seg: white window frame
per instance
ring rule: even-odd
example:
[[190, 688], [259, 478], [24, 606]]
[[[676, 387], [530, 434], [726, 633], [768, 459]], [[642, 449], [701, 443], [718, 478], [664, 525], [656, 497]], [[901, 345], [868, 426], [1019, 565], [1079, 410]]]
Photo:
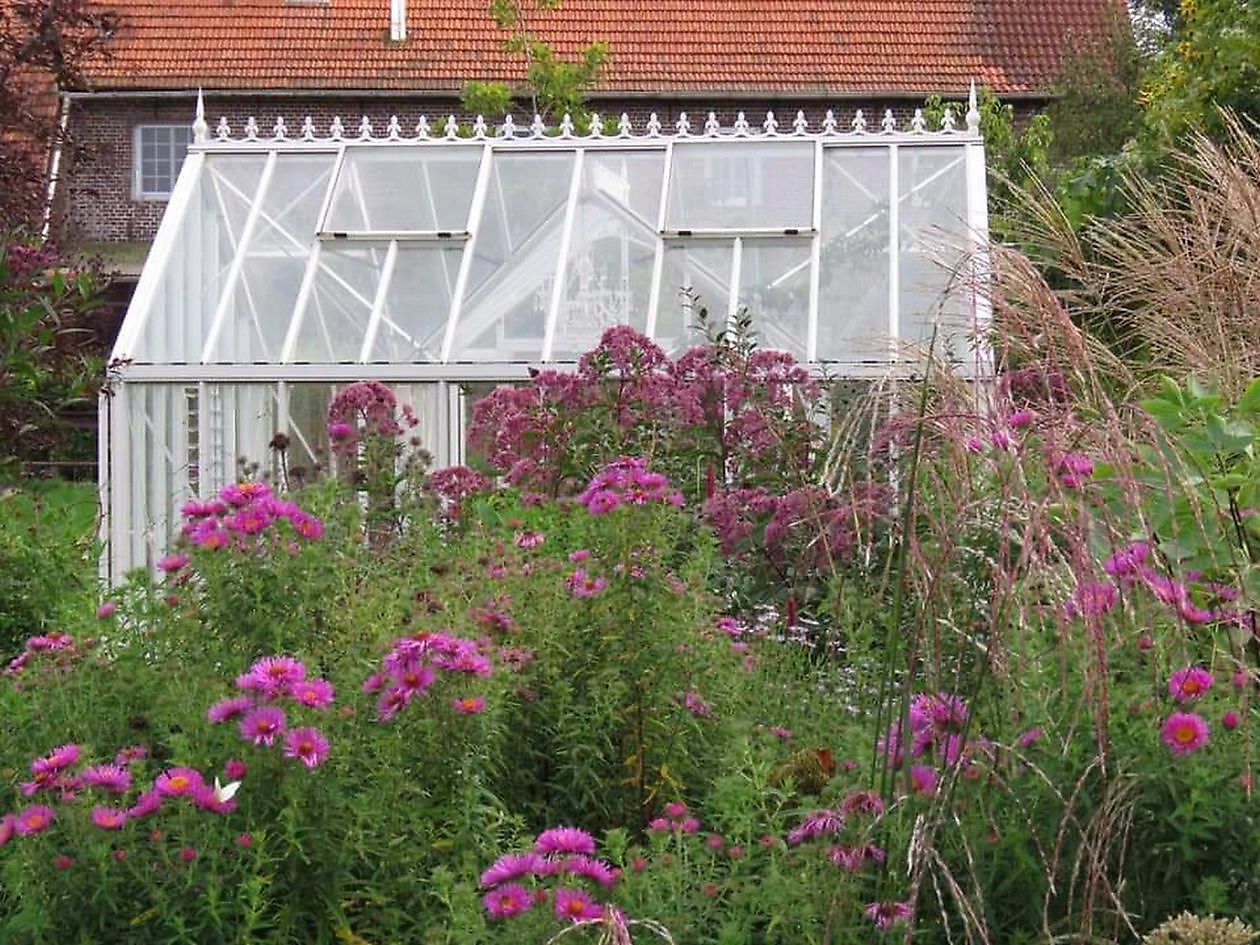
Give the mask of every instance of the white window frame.
[[174, 162], [174, 153], [172, 149], [172, 168], [169, 188], [164, 191], [148, 190], [144, 188], [143, 155], [143, 133], [145, 129], [167, 129], [184, 132], [188, 139], [184, 154], [185, 159], [188, 153], [187, 147], [193, 144], [193, 136], [191, 127], [184, 123], [170, 123], [150, 122], [135, 125], [133, 129], [132, 172], [132, 198], [141, 201], [169, 201], [182, 165], [182, 159], [178, 165]]

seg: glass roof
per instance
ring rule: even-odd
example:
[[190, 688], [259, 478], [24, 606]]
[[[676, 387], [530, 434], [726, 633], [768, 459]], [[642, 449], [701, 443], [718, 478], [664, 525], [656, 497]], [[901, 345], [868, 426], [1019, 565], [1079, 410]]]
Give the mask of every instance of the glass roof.
[[824, 133], [716, 133], [604, 137], [474, 135], [439, 138], [202, 140], [190, 151], [120, 336], [114, 356], [142, 365], [566, 363], [591, 347], [610, 324], [630, 324], [673, 352], [697, 343], [696, 310], [704, 305], [713, 321], [748, 308], [762, 346], [788, 350], [805, 361], [843, 364], [889, 360], [889, 338], [922, 339], [938, 324], [951, 334], [970, 328], [975, 308], [963, 294], [948, 295], [968, 248], [984, 237], [983, 145], [975, 133], [835, 133], [834, 124]]

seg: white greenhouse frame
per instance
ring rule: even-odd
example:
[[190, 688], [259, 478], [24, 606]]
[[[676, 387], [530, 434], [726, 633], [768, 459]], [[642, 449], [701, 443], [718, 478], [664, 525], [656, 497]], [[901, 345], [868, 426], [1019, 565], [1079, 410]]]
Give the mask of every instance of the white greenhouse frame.
[[326, 439], [321, 413], [338, 386], [364, 379], [402, 386], [399, 399], [417, 405], [425, 447], [439, 466], [462, 462], [470, 386], [519, 382], [538, 366], [571, 364], [612, 324], [629, 323], [674, 353], [702, 340], [688, 331], [695, 291], [719, 320], [749, 309], [761, 346], [784, 348], [819, 371], [854, 376], [888, 371], [908, 343], [935, 335], [964, 370], [985, 374], [988, 310], [978, 285], [987, 230], [984, 150], [974, 89], [961, 129], [948, 111], [938, 130], [928, 130], [921, 112], [901, 131], [890, 112], [871, 130], [860, 110], [843, 130], [831, 112], [813, 129], [801, 113], [783, 129], [772, 114], [755, 126], [742, 114], [724, 129], [712, 114], [696, 129], [683, 114], [668, 134], [654, 115], [638, 130], [624, 114], [613, 131], [593, 117], [589, 134], [578, 134], [567, 117], [553, 133], [540, 122], [431, 126], [424, 116], [410, 135], [394, 117], [379, 135], [365, 117], [352, 133], [336, 118], [321, 137], [308, 117], [293, 136], [281, 118], [266, 136], [251, 118], [238, 138], [222, 119], [212, 135], [199, 98], [191, 145], [115, 345], [112, 382], [101, 401], [100, 478], [106, 579], [117, 581], [131, 568], [152, 566], [170, 543], [183, 501], [212, 494], [236, 477], [237, 456], [265, 462], [273, 433], [288, 433], [296, 456], [313, 461]]

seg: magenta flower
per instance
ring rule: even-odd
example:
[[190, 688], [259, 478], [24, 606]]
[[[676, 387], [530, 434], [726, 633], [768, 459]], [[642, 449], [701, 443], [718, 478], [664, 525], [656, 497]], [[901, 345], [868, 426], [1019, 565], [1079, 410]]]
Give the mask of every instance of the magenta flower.
[[1162, 728], [1162, 739], [1174, 755], [1182, 756], [1192, 754], [1206, 745], [1210, 736], [1210, 729], [1205, 719], [1195, 713], [1175, 712], [1169, 716]]
[[327, 431], [331, 440], [336, 441], [343, 441], [348, 439], [354, 434], [354, 429], [349, 423], [337, 421], [328, 424]]
[[97, 615], [98, 619], [105, 620], [113, 616], [117, 609], [117, 603], [111, 600], [107, 600], [101, 604], [97, 611]]
[[1014, 412], [1007, 418], [1007, 422], [1010, 427], [1018, 429], [1029, 426], [1033, 421], [1035, 416], [1032, 410], [1022, 409]]
[[529, 892], [523, 887], [517, 884], [509, 884], [493, 890], [485, 895], [482, 901], [485, 908], [491, 915], [497, 918], [509, 918], [524, 912], [532, 907], [533, 901]]
[[126, 812], [117, 809], [104, 806], [97, 806], [92, 810], [91, 819], [94, 825], [105, 830], [120, 830], [126, 822], [127, 818]]
[[48, 773], [57, 774], [78, 762], [82, 751], [77, 744], [66, 744], [56, 748], [46, 756], [32, 762], [31, 767], [32, 772], [36, 775]]
[[245, 715], [239, 726], [239, 733], [241, 738], [256, 745], [273, 745], [276, 737], [284, 732], [286, 721], [285, 713], [276, 706], [262, 706], [254, 709]]
[[284, 756], [300, 760], [308, 768], [318, 767], [327, 759], [329, 752], [329, 744], [326, 738], [314, 727], [301, 727], [289, 731], [286, 736]]
[[163, 795], [157, 789], [141, 793], [136, 802], [127, 812], [129, 819], [139, 819], [150, 815], [162, 807]]
[[224, 774], [227, 781], [238, 781], [244, 778], [247, 772], [247, 765], [243, 760], [236, 758], [230, 758], [225, 762], [224, 769]]
[[189, 561], [189, 556], [185, 553], [178, 553], [163, 557], [157, 563], [158, 569], [169, 574], [177, 572], [187, 565]]
[[269, 656], [258, 660], [244, 676], [238, 677], [237, 686], [243, 689], [260, 692], [267, 698], [278, 698], [288, 694], [293, 686], [306, 680], [306, 669], [303, 663], [288, 656]]
[[926, 796], [935, 796], [938, 779], [935, 770], [929, 766], [915, 765], [910, 768], [910, 779], [912, 791], [917, 795]]
[[162, 772], [155, 781], [154, 788], [159, 795], [172, 797], [185, 796], [192, 796], [204, 783], [204, 779], [198, 770], [186, 767], [175, 767]]
[[575, 855], [565, 858], [560, 862], [558, 872], [582, 877], [593, 881], [609, 889], [617, 883], [617, 874], [611, 866], [603, 861], [584, 855]]
[[561, 887], [556, 889], [554, 899], [554, 913], [558, 918], [567, 919], [575, 923], [585, 921], [596, 920], [602, 918], [603, 912], [599, 905], [584, 891]]
[[578, 828], [562, 826], [546, 830], [537, 836], [534, 850], [540, 854], [569, 853], [591, 855], [595, 855], [595, 841], [591, 834]]
[[515, 542], [518, 547], [524, 549], [533, 549], [541, 546], [545, 542], [545, 537], [542, 532], [534, 531], [528, 531], [517, 534], [515, 538]]
[[1066, 614], [1070, 619], [1080, 616], [1093, 617], [1101, 616], [1112, 610], [1118, 601], [1119, 596], [1118, 591], [1114, 584], [1106, 583], [1087, 582], [1079, 585], [1069, 599], [1065, 608]]
[[787, 839], [788, 844], [794, 846], [807, 841], [838, 833], [843, 830], [845, 819], [844, 815], [839, 809], [821, 809], [811, 813], [795, 828], [789, 832]]
[[223, 723], [239, 717], [254, 708], [254, 700], [249, 696], [236, 696], [221, 700], [210, 707], [207, 711], [207, 720], [213, 724]]
[[45, 831], [53, 822], [56, 818], [56, 812], [51, 808], [44, 805], [32, 805], [17, 814], [14, 828], [17, 834], [24, 836], [36, 835]]
[[535, 874], [545, 865], [545, 860], [533, 851], [524, 853], [509, 853], [501, 857], [481, 875], [481, 885], [486, 888], [494, 888], [522, 877]]
[[0, 819], [0, 847], [4, 846], [11, 841], [16, 832], [17, 818], [12, 814], [5, 814]]
[[237, 483], [229, 484], [220, 491], [219, 498], [230, 505], [240, 507], [254, 503], [272, 496], [273, 492], [270, 486], [264, 483], [256, 481], [245, 481]]
[[457, 713], [466, 715], [479, 714], [485, 711], [486, 701], [484, 697], [480, 696], [469, 696], [467, 697], [456, 698], [452, 700], [452, 705]]
[[908, 903], [902, 902], [885, 902], [870, 902], [865, 909], [865, 913], [879, 931], [886, 931], [898, 924], [903, 924], [909, 920], [913, 913]]
[[1056, 471], [1060, 482], [1067, 488], [1078, 488], [1093, 475], [1094, 467], [1092, 460], [1088, 457], [1077, 453], [1068, 453], [1059, 458]]
[[125, 768], [115, 764], [104, 764], [90, 767], [85, 769], [82, 774], [83, 783], [91, 787], [100, 787], [115, 793], [124, 793], [130, 789], [132, 780], [131, 773]]
[[1232, 710], [1225, 712], [1222, 718], [1222, 726], [1227, 730], [1235, 730], [1241, 723], [1241, 719], [1239, 713]]
[[290, 521], [297, 534], [308, 540], [318, 540], [325, 534], [325, 525], [319, 518], [304, 512], [298, 511], [290, 517]]
[[607, 583], [605, 578], [601, 576], [589, 576], [584, 569], [576, 569], [566, 580], [566, 585], [574, 597], [582, 598], [592, 598], [601, 593], [605, 588]]
[[329, 706], [333, 702], [335, 693], [334, 688], [330, 682], [322, 678], [318, 679], [304, 680], [293, 685], [289, 694], [295, 701], [310, 708], [323, 709]]
[[851, 793], [842, 800], [840, 807], [840, 814], [847, 816], [863, 815], [868, 816], [881, 816], [885, 810], [885, 802], [879, 793], [871, 790], [859, 790]]
[[123, 749], [118, 752], [114, 760], [114, 764], [121, 766], [128, 766], [134, 761], [141, 760], [148, 756], [148, 751], [146, 747], [142, 745], [135, 745]]
[[1205, 669], [1195, 666], [1181, 668], [1171, 674], [1168, 685], [1169, 691], [1176, 701], [1183, 704], [1196, 701], [1206, 694], [1214, 682], [1212, 674]]

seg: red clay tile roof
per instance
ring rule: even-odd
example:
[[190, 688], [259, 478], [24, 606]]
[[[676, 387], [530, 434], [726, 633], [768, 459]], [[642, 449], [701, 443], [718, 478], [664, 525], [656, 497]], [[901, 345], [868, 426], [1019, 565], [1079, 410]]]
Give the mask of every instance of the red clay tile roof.
[[[564, 0], [559, 10], [533, 16], [539, 34], [567, 57], [594, 40], [607, 40], [612, 54], [600, 93], [831, 94], [961, 92], [973, 78], [1001, 93], [1044, 93], [1060, 70], [1065, 46], [1095, 32], [1123, 7], [1123, 0]], [[487, 0], [408, 0], [408, 38], [402, 44], [388, 42], [390, 0], [331, 0], [327, 4], [287, 0], [99, 0], [124, 17], [110, 57], [87, 70], [92, 87], [102, 89], [380, 89], [431, 92], [459, 89], [465, 80], [520, 80], [519, 60], [502, 50], [503, 33], [490, 19]]]

